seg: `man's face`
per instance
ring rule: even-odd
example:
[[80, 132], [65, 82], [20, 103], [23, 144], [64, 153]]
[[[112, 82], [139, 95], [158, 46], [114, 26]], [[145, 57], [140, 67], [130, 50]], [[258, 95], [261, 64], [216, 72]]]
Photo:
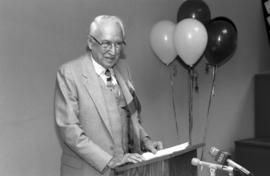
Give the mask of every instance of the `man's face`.
[[99, 30], [95, 35], [90, 38], [88, 43], [89, 47], [92, 51], [92, 55], [96, 62], [103, 66], [105, 68], [110, 68], [114, 66], [118, 61], [120, 57], [120, 54], [122, 49], [122, 45], [118, 45], [123, 42], [122, 32], [120, 26], [114, 23], [108, 23], [101, 25], [101, 26]]

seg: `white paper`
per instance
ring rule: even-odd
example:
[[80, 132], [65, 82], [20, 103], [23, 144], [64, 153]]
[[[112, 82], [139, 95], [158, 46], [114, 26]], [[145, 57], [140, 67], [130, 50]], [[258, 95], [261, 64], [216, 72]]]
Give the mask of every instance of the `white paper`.
[[144, 160], [148, 160], [159, 157], [171, 154], [175, 152], [177, 152], [183, 150], [189, 146], [189, 142], [187, 142], [171, 147], [157, 151], [157, 152], [158, 153], [154, 154], [150, 152], [146, 152], [141, 155], [146, 159]]

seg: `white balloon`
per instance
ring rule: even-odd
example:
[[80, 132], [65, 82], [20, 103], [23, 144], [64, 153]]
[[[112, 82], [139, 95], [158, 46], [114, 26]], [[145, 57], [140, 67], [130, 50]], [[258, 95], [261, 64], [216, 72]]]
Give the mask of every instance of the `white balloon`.
[[152, 27], [150, 35], [150, 40], [151, 46], [156, 55], [161, 59], [161, 61], [167, 65], [169, 65], [175, 58], [177, 54], [175, 49], [173, 36], [174, 38], [174, 32], [176, 24], [170, 21], [166, 20], [165, 20], [157, 23]]
[[207, 45], [208, 37], [207, 31], [204, 25], [199, 21], [195, 19], [189, 18], [182, 20], [176, 25], [176, 27], [174, 35], [174, 40], [176, 51], [180, 57], [185, 63], [191, 67], [197, 62], [204, 52]]

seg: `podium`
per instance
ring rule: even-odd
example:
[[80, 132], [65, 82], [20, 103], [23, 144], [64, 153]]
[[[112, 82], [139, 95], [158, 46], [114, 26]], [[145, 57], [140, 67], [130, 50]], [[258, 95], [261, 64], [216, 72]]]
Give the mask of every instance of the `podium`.
[[197, 157], [197, 149], [203, 146], [205, 144], [198, 144], [190, 146], [189, 146], [185, 149], [171, 154], [155, 158], [149, 160], [134, 164], [128, 164], [114, 169], [114, 176], [197, 176], [197, 167], [195, 167], [191, 165], [191, 161], [193, 157]]

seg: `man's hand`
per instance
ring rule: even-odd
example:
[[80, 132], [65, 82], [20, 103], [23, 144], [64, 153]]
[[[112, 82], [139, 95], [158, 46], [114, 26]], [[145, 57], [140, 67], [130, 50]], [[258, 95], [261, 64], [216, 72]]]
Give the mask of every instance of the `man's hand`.
[[152, 141], [149, 137], [145, 137], [143, 141], [144, 145], [144, 148], [148, 151], [153, 152], [151, 153], [156, 154], [157, 151], [163, 149], [163, 145], [161, 141]]
[[117, 156], [113, 158], [112, 159], [108, 164], [108, 167], [112, 169], [118, 166], [128, 163], [136, 163], [141, 162], [145, 160], [142, 155], [141, 155], [137, 153], [127, 153], [127, 154], [119, 156]]

